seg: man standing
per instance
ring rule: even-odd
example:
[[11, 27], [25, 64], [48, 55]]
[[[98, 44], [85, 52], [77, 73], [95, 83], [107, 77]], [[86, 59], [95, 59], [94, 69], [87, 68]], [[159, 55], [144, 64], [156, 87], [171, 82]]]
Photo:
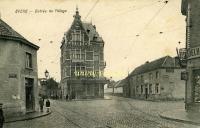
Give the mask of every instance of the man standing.
[[40, 111], [43, 112], [44, 100], [41, 98], [40, 97], [39, 103], [40, 107]]
[[2, 108], [3, 104], [1, 102], [0, 104], [0, 128], [3, 128], [4, 118], [4, 116]]
[[50, 110], [50, 102], [48, 98], [46, 101], [46, 102], [47, 114]]

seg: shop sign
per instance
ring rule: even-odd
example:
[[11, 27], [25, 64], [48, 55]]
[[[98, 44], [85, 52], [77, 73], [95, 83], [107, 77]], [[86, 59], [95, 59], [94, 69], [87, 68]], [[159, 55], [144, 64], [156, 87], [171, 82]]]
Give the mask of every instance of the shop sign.
[[190, 59], [200, 57], [200, 47], [196, 47], [194, 48], [189, 48], [187, 54], [188, 59]]
[[17, 78], [17, 74], [9, 74], [9, 78]]

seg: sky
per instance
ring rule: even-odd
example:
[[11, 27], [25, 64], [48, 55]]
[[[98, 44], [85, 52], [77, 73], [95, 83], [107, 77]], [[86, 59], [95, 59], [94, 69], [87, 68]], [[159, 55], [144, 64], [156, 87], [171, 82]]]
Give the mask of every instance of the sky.
[[[27, 39], [40, 47], [37, 60], [38, 66], [38, 78], [44, 77], [44, 73], [46, 69], [50, 72], [50, 77], [54, 77], [59, 83], [60, 79], [60, 51], [61, 41], [66, 31], [68, 30], [72, 23], [77, 5], [83, 22], [90, 22], [96, 26], [98, 32], [105, 42], [104, 53], [106, 63], [105, 76], [114, 80], [119, 80], [125, 77], [138, 66], [145, 63], [147, 61], [151, 61], [167, 55], [176, 56], [176, 47], [180, 48], [185, 46], [185, 30], [186, 26], [185, 19], [186, 17], [181, 14], [181, 0], [168, 0], [168, 3], [165, 3], [165, 0], [87, 0], [1, 0], [0, 5], [1, 19], [3, 20], [19, 33]], [[49, 10], [53, 10], [50, 13]]]

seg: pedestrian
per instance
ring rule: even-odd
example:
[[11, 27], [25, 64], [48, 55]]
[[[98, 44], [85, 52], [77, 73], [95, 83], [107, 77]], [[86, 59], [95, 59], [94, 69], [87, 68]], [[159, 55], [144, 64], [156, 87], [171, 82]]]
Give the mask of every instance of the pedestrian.
[[0, 128], [3, 128], [3, 124], [5, 120], [4, 121], [4, 116], [2, 108], [3, 104], [1, 103], [0, 103]]
[[66, 101], [68, 101], [68, 93], [66, 96]]
[[46, 104], [47, 112], [51, 111], [50, 110], [50, 103], [49, 99], [46, 100]]
[[40, 111], [43, 112], [44, 100], [43, 98], [40, 98], [39, 103], [40, 107]]

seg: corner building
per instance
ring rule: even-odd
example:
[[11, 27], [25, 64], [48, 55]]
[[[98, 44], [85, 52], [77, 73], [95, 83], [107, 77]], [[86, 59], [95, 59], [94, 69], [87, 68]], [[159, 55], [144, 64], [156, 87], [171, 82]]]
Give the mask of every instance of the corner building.
[[0, 103], [3, 103], [3, 109], [6, 117], [7, 116], [12, 116], [18, 114], [24, 114], [28, 112], [33, 112], [37, 110], [38, 108], [38, 84], [37, 55], [37, 51], [39, 48], [38, 46], [30, 42], [18, 33], [13, 29], [6, 23], [1, 19], [0, 20]]
[[200, 1], [198, 0], [182, 0], [182, 6], [181, 10], [182, 14], [186, 16], [186, 44], [185, 51], [187, 51], [186, 58], [186, 72], [187, 76], [186, 81], [186, 89], [185, 102], [185, 106], [186, 110], [191, 111], [200, 112], [200, 25], [199, 27], [200, 21], [200, 16], [199, 18], [200, 12]]
[[104, 85], [106, 82], [106, 80], [104, 76], [104, 69], [106, 65], [104, 59], [104, 42], [102, 38], [101, 38], [96, 30], [96, 26], [91, 24], [92, 23], [85, 23], [81, 21], [81, 17], [79, 13], [78, 9], [76, 9], [76, 13], [74, 16], [74, 20], [70, 28], [64, 35], [61, 46], [61, 56], [60, 60], [61, 68], [61, 79], [62, 95], [65, 99], [66, 95], [75, 99], [86, 98], [90, 98], [103, 97], [104, 95]]

